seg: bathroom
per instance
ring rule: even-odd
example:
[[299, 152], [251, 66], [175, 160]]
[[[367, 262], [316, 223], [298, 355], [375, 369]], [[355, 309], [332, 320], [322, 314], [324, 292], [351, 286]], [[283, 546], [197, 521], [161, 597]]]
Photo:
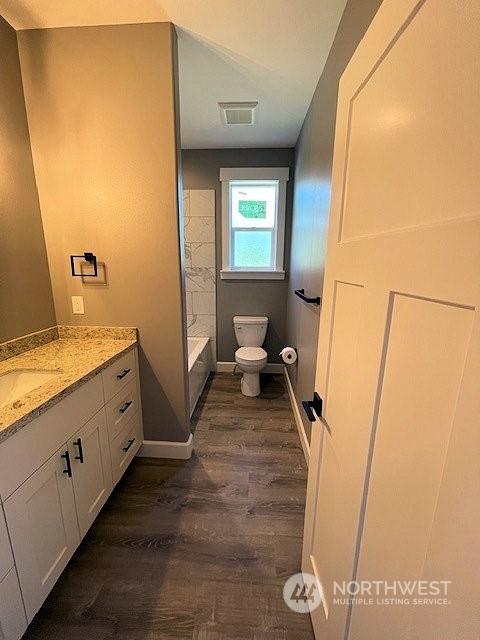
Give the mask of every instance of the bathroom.
[[[474, 506], [479, 496], [477, 400], [478, 366], [478, 215], [475, 208], [479, 100], [469, 70], [479, 58], [480, 10], [472, 5], [457, 14], [449, 2], [435, 11], [430, 0], [343, 0], [255, 3], [255, 21], [236, 2], [151, 0], [85, 3], [74, 0], [0, 0], [0, 639], [243, 640], [395, 640], [443, 637], [478, 640], [478, 627], [468, 594], [478, 593], [474, 541], [480, 531]], [[373, 579], [448, 582], [449, 607], [362, 607], [361, 602], [335, 602], [335, 586]], [[421, 59], [427, 45], [448, 54], [452, 102], [443, 101], [443, 86], [432, 78], [432, 64], [411, 65], [408, 50]], [[453, 159], [459, 176], [455, 190], [448, 179]], [[404, 178], [399, 161], [414, 169]], [[437, 113], [428, 124], [418, 113]], [[451, 512], [460, 526], [450, 530]]]

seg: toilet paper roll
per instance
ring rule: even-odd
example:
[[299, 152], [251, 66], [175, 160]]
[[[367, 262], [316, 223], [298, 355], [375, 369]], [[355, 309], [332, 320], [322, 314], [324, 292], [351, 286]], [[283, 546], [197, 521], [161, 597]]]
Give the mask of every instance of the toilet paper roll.
[[295, 349], [292, 347], [288, 346], [283, 349], [282, 350], [279, 355], [281, 356], [284, 363], [288, 364], [292, 364], [296, 362], [297, 358], [297, 353]]

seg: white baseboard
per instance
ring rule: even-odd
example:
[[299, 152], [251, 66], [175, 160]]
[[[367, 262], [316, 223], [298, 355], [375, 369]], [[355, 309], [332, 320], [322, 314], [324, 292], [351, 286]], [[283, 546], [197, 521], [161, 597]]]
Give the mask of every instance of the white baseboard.
[[[266, 373], [277, 374], [283, 374], [283, 365], [280, 363], [267, 363], [262, 372]], [[221, 373], [222, 372], [233, 372], [236, 362], [216, 362], [216, 371]]]
[[310, 455], [310, 447], [298, 406], [294, 391], [286, 368], [284, 365], [284, 374], [287, 388], [299, 435], [307, 466], [309, 465]]
[[144, 440], [142, 446], [137, 454], [138, 457], [147, 457], [171, 459], [186, 460], [190, 458], [193, 450], [193, 434], [190, 434], [189, 439], [185, 442], [163, 441], [158, 441]]

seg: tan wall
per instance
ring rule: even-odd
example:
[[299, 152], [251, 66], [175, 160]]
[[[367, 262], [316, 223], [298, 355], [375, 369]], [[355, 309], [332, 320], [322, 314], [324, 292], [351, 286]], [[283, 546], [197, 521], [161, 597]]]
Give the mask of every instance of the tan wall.
[[[288, 293], [287, 318], [287, 343], [296, 345], [299, 353], [298, 367], [288, 368], [298, 402], [313, 397], [315, 377], [318, 331], [320, 312], [318, 307], [301, 302], [293, 293], [294, 289], [303, 288], [312, 296], [322, 295], [326, 242], [330, 200], [330, 189], [338, 84], [344, 70], [380, 5], [382, 0], [348, 0], [328, 58], [310, 105], [296, 148], [296, 159], [290, 269], [290, 285]], [[305, 418], [304, 424], [309, 438], [311, 425]], [[300, 411], [303, 418], [304, 413], [300, 404]]]
[[[58, 323], [137, 326], [140, 331], [141, 347], [140, 362], [146, 439], [184, 441], [188, 436], [187, 397], [185, 366], [185, 337], [178, 207], [175, 78], [175, 33], [170, 23], [146, 24], [21, 31], [18, 36], [32, 146], [49, 259]], [[106, 266], [107, 284], [85, 283], [69, 273], [69, 255], [92, 250]], [[85, 315], [72, 315], [70, 295], [84, 295]]]
[[36, 185], [33, 167], [15, 31], [0, 16], [0, 76], [1, 80], [0, 103], [0, 342], [45, 328], [55, 324], [53, 301]]

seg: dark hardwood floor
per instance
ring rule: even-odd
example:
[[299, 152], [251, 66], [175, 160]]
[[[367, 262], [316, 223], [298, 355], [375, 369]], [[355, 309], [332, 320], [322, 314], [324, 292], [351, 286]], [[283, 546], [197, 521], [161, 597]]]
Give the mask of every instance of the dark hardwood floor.
[[263, 376], [261, 397], [248, 399], [240, 394], [240, 379], [229, 374], [217, 374], [209, 383], [194, 414], [194, 454], [188, 462], [135, 459], [25, 635], [28, 640], [151, 640], [174, 639], [212, 640], [313, 640], [309, 616], [290, 611], [283, 602], [282, 590], [285, 579], [300, 570], [300, 562], [306, 482], [306, 467], [282, 376]]

